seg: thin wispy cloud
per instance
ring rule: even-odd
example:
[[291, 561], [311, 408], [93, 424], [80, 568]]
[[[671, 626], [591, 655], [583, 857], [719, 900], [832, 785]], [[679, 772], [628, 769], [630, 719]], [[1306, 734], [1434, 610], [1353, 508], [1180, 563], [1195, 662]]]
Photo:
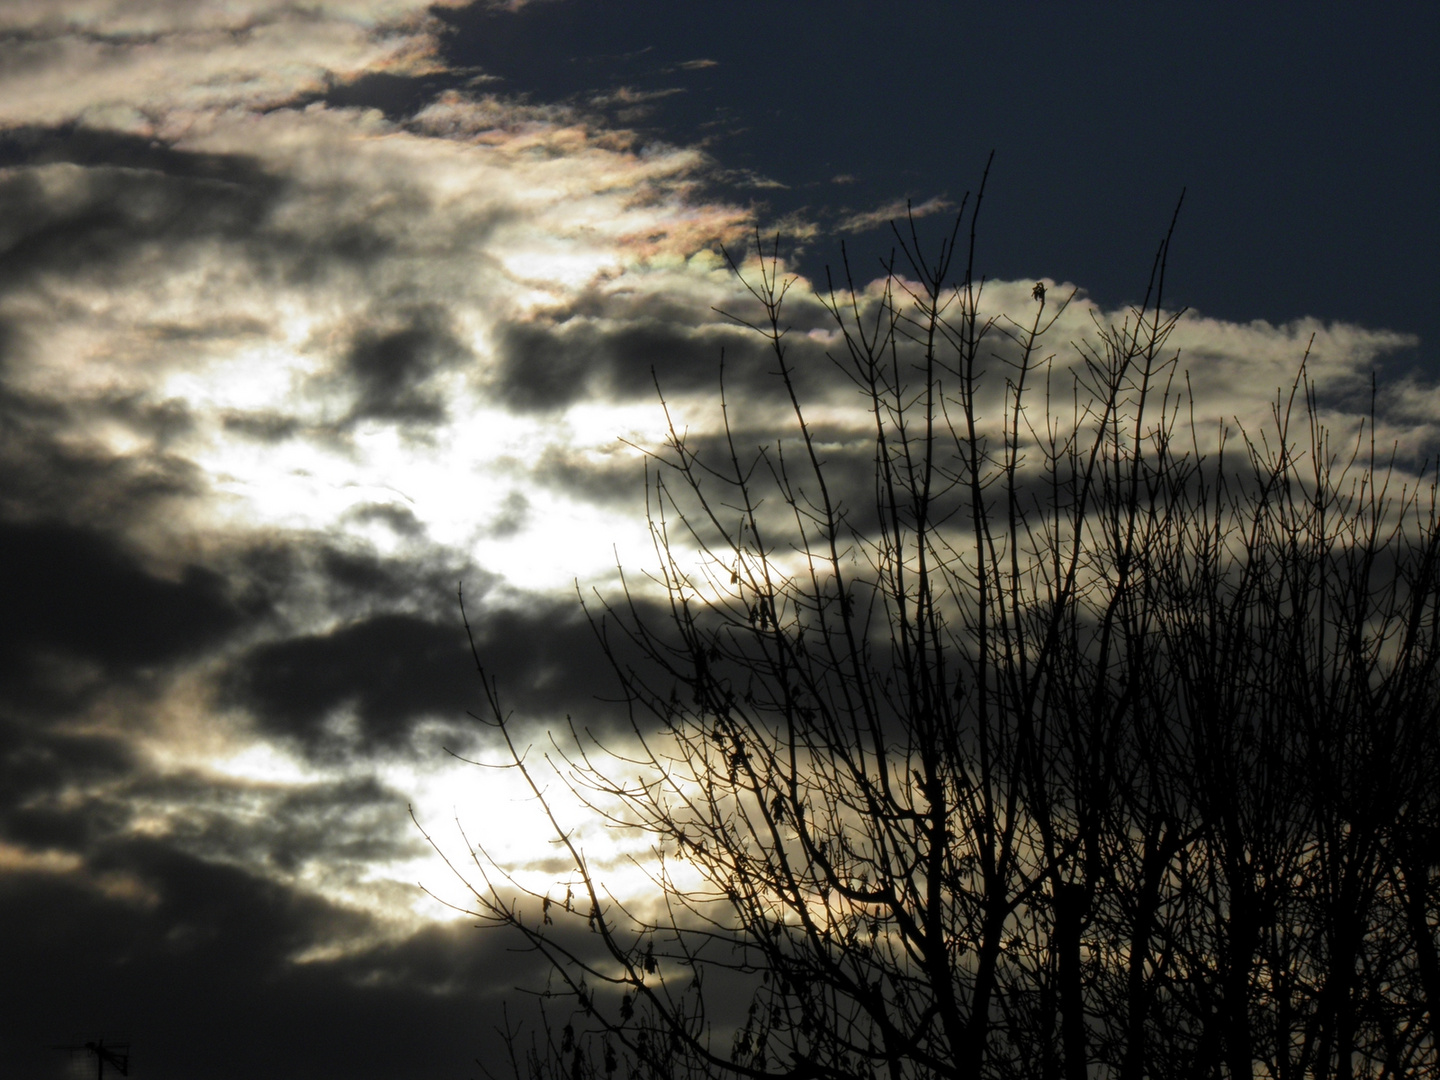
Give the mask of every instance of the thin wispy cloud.
[[[908, 216], [918, 219], [942, 212], [954, 210], [956, 204], [941, 196], [936, 196], [914, 205], [908, 200], [896, 200], [870, 210], [851, 214], [841, 219], [836, 225], [839, 232], [861, 232], [888, 226], [890, 222], [902, 220]], [[832, 182], [841, 183], [847, 178], [837, 176]]]

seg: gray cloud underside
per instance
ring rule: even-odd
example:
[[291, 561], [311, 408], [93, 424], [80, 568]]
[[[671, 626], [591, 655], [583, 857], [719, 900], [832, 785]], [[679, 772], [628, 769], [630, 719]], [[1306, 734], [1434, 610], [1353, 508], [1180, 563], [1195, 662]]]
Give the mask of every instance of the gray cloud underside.
[[[458, 617], [443, 623], [404, 614], [380, 614], [325, 633], [266, 642], [238, 660], [230, 692], [236, 702], [251, 708], [266, 732], [298, 742], [313, 754], [393, 753], [410, 739], [413, 725], [426, 718], [462, 718], [470, 711], [485, 713], [473, 659]], [[610, 711], [597, 699], [616, 696], [615, 678], [596, 646], [592, 629], [573, 604], [551, 602], [492, 612], [472, 603], [470, 613], [477, 646], [487, 666], [502, 676], [506, 703], [524, 715], [554, 717], [575, 712], [593, 724]], [[354, 728], [332, 723], [340, 712], [353, 715]]]
[[129, 1036], [135, 1068], [156, 1076], [189, 1075], [199, 1069], [218, 1080], [262, 1074], [316, 1077], [409, 1076], [416, 1061], [464, 1062], [499, 1051], [492, 1029], [474, 1022], [496, 1002], [483, 988], [495, 987], [498, 970], [526, 979], [533, 965], [505, 952], [502, 942], [469, 929], [434, 927], [336, 959], [294, 964], [293, 954], [319, 942], [364, 937], [370, 929], [363, 918], [313, 897], [304, 897], [234, 867], [184, 855], [168, 845], [140, 842], [114, 848], [97, 869], [130, 874], [159, 901], [149, 906], [104, 896], [69, 875], [12, 873], [0, 883], [0, 918], [29, 932], [4, 935], [0, 959], [11, 976], [0, 996], [9, 1032], [6, 1060], [22, 1075], [49, 1076], [66, 1063], [49, 1045], [74, 1039], [76, 1028]]
[[[429, 926], [399, 933], [362, 911], [285, 882], [308, 863], [330, 875], [363, 872], [373, 861], [412, 851], [419, 841], [405, 813], [405, 797], [364, 779], [297, 787], [216, 782], [208, 776], [155, 776], [124, 739], [60, 732], [0, 717], [0, 919], [27, 932], [4, 935], [0, 960], [9, 975], [0, 991], [6, 1033], [5, 1062], [17, 1075], [48, 1076], [65, 1063], [49, 1045], [72, 1040], [76, 1030], [116, 1032], [134, 1041], [137, 1067], [160, 1076], [194, 1072], [194, 1046], [227, 1046], [227, 1053], [202, 1063], [207, 1077], [278, 1075], [300, 1067], [306, 1076], [407, 1075], [416, 1060], [465, 1061], [497, 1051], [491, 1029], [476, 1030], [472, 1021], [514, 982], [530, 980], [532, 965], [465, 926]], [[186, 806], [180, 828], [157, 837], [135, 836], [137, 808], [156, 804]], [[16, 850], [44, 853], [16, 867], [7, 857]]]

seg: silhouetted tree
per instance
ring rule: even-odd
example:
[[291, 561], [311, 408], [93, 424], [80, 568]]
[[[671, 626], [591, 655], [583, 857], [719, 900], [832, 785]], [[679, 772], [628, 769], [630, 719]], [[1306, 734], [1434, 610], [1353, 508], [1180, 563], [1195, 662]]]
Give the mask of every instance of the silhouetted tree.
[[[676, 424], [653, 460], [648, 511], [659, 562], [653, 577], [590, 612], [630, 708], [634, 729], [608, 746], [578, 723], [555, 735], [548, 759], [597, 816], [650, 837], [649, 897], [613, 897], [555, 810], [480, 657], [486, 716], [551, 820], [575, 877], [548, 892], [524, 887], [477, 850], [476, 913], [537, 949], [551, 965], [536, 1039], [515, 1041], [517, 1071], [536, 1077], [1253, 1077], [1405, 1076], [1436, 1070], [1437, 912], [1440, 548], [1434, 477], [1376, 446], [1373, 416], [1341, 444], [1326, 428], [1305, 363], [1261, 430], [1200, 430], [1169, 338], [1179, 317], [1162, 306], [1168, 235], [1144, 302], [1061, 364], [1043, 344], [1067, 303], [1036, 287], [1026, 323], [988, 316], [973, 261], [977, 198], [931, 259], [909, 225], [881, 287], [857, 289], [848, 270], [826, 300], [836, 333], [832, 360], [868, 409], [868, 492], [841, 476], [856, 431], [807, 414], [785, 334], [786, 279], [774, 248], [744, 277], [794, 418], [790, 439], [749, 453], [721, 393], [719, 440], [692, 439]], [[640, 600], [658, 591], [669, 615], [657, 623]]]

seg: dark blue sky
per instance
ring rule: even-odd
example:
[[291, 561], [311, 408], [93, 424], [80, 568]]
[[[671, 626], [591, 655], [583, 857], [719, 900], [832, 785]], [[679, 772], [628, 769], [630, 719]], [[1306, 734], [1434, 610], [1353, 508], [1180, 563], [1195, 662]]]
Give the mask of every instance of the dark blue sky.
[[[455, 31], [445, 45], [452, 60], [501, 77], [485, 88], [542, 102], [586, 100], [622, 85], [638, 91], [683, 90], [646, 102], [652, 112], [628, 118], [651, 138], [705, 146], [724, 169], [749, 171], [787, 186], [727, 192], [768, 204], [775, 215], [800, 209], [823, 222], [841, 208], [868, 209], [897, 198], [957, 197], [977, 183], [990, 150], [996, 151], [981, 237], [980, 266], [987, 275], [1008, 278], [1045, 275], [1076, 282], [1105, 304], [1135, 300], [1182, 187], [1187, 191], [1170, 276], [1175, 300], [1226, 320], [1283, 322], [1306, 315], [1419, 334], [1432, 373], [1440, 331], [1435, 253], [1440, 242], [1440, 10], [1430, 4], [1187, 5], [1165, 4], [752, 3], [565, 0], [529, 4], [516, 14], [470, 9], [445, 14]], [[835, 243], [823, 239], [808, 250], [807, 269], [836, 258]], [[879, 233], [855, 246], [878, 255], [888, 246]], [[703, 58], [716, 66], [680, 67]]]

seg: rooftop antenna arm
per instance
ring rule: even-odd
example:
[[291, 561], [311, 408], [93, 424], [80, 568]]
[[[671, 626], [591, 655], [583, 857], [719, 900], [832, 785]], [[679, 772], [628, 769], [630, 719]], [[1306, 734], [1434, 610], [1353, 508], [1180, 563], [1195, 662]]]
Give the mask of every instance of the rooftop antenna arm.
[[103, 1080], [107, 1063], [122, 1076], [128, 1076], [129, 1051], [130, 1043], [113, 1043], [107, 1046], [102, 1036], [74, 1044], [52, 1046], [53, 1049], [65, 1050], [73, 1053], [82, 1051], [94, 1055], [97, 1069], [97, 1080]]

